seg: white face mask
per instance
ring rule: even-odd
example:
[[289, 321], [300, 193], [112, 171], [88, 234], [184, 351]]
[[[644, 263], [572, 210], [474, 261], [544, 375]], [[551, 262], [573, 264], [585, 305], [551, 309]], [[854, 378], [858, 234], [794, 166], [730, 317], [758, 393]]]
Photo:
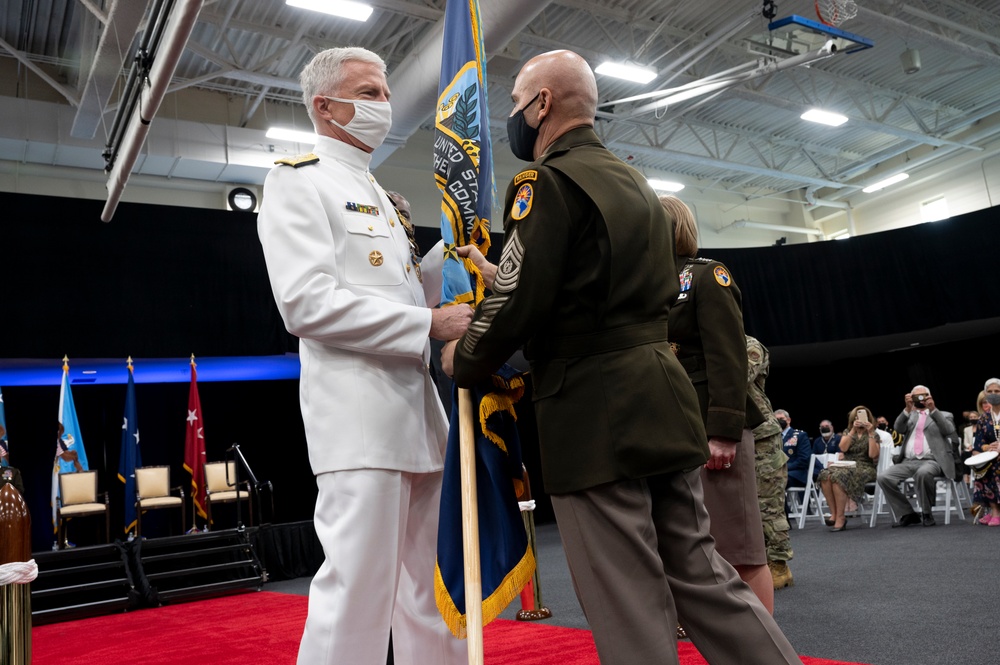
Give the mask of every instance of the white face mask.
[[388, 133], [392, 123], [391, 108], [389, 102], [325, 97], [330, 100], [354, 105], [355, 111], [354, 116], [346, 125], [342, 125], [331, 119], [332, 124], [342, 129], [354, 138], [370, 148], [375, 149], [381, 145]]

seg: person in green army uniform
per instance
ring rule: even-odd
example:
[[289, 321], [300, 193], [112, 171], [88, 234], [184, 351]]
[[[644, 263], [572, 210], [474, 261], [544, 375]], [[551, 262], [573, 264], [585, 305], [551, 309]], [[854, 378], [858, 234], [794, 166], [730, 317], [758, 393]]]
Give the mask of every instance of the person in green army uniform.
[[582, 57], [569, 51], [554, 51], [529, 59], [515, 79], [507, 133], [514, 156], [533, 163], [516, 175], [508, 188], [504, 208], [505, 244], [497, 267], [470, 246], [457, 251], [478, 266], [492, 294], [481, 302], [464, 337], [443, 346], [441, 367], [464, 388], [484, 381], [521, 346], [530, 363], [544, 485], [552, 502], [578, 599], [591, 627], [601, 664], [678, 663], [674, 631], [680, 612], [698, 649], [715, 665], [801, 663], [790, 644], [752, 591], [714, 550], [702, 497], [700, 466], [706, 462], [720, 468], [732, 459], [722, 450], [710, 458], [696, 394], [667, 341], [668, 311], [679, 290], [669, 223], [646, 179], [607, 150], [593, 129], [598, 91], [592, 69]]
[[670, 339], [673, 349], [697, 391], [710, 451], [729, 451], [730, 462], [717, 467], [706, 465], [702, 475], [706, 506], [711, 517], [711, 532], [716, 541], [716, 549], [752, 588], [766, 608], [773, 613], [773, 583], [767, 566], [766, 551], [757, 489], [754, 442], [751, 430], [765, 419], [747, 393], [748, 362], [741, 307], [741, 294], [727, 268], [717, 261], [696, 257], [698, 251], [697, 224], [689, 208], [678, 197], [665, 195], [658, 198], [671, 219], [675, 240], [680, 292], [669, 313]]
[[764, 387], [769, 371], [769, 353], [766, 347], [754, 337], [746, 335], [746, 346], [748, 365], [747, 393], [765, 419], [753, 429], [758, 496], [764, 534], [767, 560], [775, 590], [793, 585], [793, 577], [787, 563], [793, 556], [789, 535], [790, 528], [784, 509], [784, 500], [787, 477], [787, 457], [782, 448], [781, 428], [774, 416], [772, 406], [765, 393]]

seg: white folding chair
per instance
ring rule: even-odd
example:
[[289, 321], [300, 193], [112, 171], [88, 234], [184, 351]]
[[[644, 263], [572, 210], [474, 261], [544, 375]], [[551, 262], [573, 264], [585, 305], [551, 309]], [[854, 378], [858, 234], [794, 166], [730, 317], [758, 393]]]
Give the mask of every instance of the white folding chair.
[[[886, 502], [883, 490], [876, 481], [874, 484], [874, 489], [872, 505], [872, 512], [869, 525], [872, 529], [876, 524], [879, 515], [886, 514], [892, 516], [891, 510]], [[880, 454], [877, 466], [877, 475], [880, 475], [892, 466], [892, 460], [893, 446], [890, 439], [890, 444], [882, 443], [880, 447]]]
[[836, 459], [837, 455], [834, 453], [824, 453], [820, 454], [812, 454], [807, 475], [807, 484], [803, 491], [803, 499], [798, 521], [798, 529], [804, 528], [810, 505], [815, 505], [817, 518], [824, 520], [824, 510], [825, 502], [819, 489], [815, 484], [813, 478], [813, 473], [817, 462], [823, 463], [824, 467], [832, 459]]

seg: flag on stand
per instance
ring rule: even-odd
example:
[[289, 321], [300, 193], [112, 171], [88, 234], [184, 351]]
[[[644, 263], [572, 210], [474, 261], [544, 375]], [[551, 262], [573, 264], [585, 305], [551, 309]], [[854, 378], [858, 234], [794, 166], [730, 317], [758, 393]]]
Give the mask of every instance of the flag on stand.
[[192, 354], [191, 359], [191, 380], [190, 384], [185, 442], [184, 467], [191, 475], [191, 492], [195, 513], [204, 519], [208, 519], [205, 509], [205, 490], [204, 477], [205, 447], [202, 417], [197, 382], [196, 364]]
[[0, 388], [0, 449], [2, 449], [2, 455], [0, 455], [0, 465], [4, 466], [8, 466], [9, 445], [6, 427], [4, 402], [3, 401], [2, 388]]
[[[478, 0], [447, 0], [441, 74], [435, 126], [434, 159], [435, 180], [442, 193], [441, 228], [445, 254], [441, 306], [464, 303], [474, 306], [485, 297], [482, 277], [470, 261], [459, 258], [455, 248], [472, 243], [486, 256], [490, 245], [490, 220], [494, 190], [484, 54]], [[523, 378], [507, 365], [488, 381], [471, 392], [474, 417], [483, 626], [496, 617], [519, 593], [532, 576], [535, 565], [514, 491], [523, 476], [513, 405], [524, 391]], [[457, 395], [453, 402], [441, 498], [435, 590], [437, 606], [450, 630], [457, 638], [466, 638], [466, 607], [462, 532], [461, 479], [458, 402]]]
[[137, 518], [137, 510], [136, 505], [137, 493], [135, 472], [136, 468], [142, 466], [139, 442], [140, 436], [138, 428], [132, 358], [128, 357], [128, 378], [124, 416], [118, 477], [125, 486], [125, 510], [124, 533], [129, 535], [136, 526]]
[[52, 479], [51, 500], [53, 531], [57, 531], [57, 509], [59, 493], [58, 474], [64, 472], [85, 471], [89, 468], [70, 385], [68, 357], [63, 357], [63, 373], [60, 391], [57, 439]]

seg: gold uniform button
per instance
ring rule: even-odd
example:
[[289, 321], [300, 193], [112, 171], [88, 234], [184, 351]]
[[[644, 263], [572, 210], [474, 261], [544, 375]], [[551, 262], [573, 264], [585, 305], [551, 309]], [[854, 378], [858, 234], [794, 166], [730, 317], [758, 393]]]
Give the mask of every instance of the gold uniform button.
[[370, 225], [367, 227], [369, 231], [373, 231], [373, 225]]
[[383, 262], [383, 256], [381, 252], [377, 251], [372, 251], [368, 257], [370, 262], [372, 266], [377, 267], [381, 266]]
[[389, 220], [391, 228], [395, 226], [395, 222], [394, 219], [390, 218]]
[[407, 265], [406, 263], [405, 268], [408, 273], [411, 271], [411, 266], [408, 264]]

